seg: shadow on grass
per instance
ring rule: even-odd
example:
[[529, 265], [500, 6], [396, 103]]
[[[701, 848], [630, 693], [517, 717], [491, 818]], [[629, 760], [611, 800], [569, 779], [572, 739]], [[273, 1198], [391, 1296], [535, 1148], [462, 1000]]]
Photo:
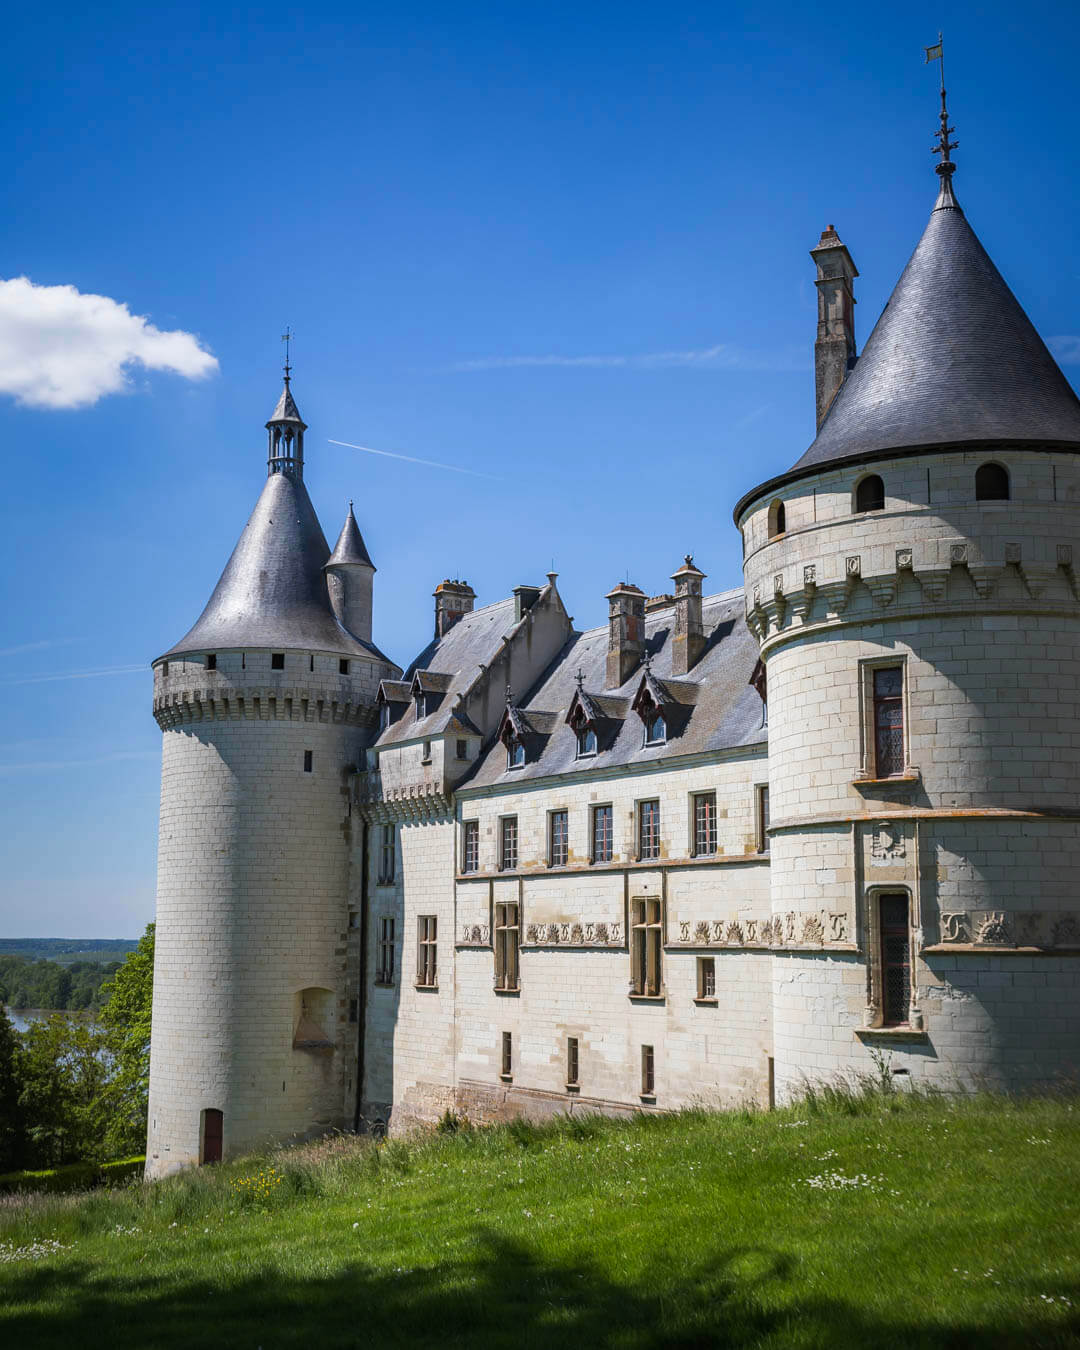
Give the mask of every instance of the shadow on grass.
[[[1080, 1318], [1052, 1332], [1044, 1324], [999, 1323], [995, 1326], [956, 1322], [946, 1327], [879, 1320], [862, 1308], [844, 1302], [798, 1297], [793, 1262], [782, 1253], [759, 1248], [728, 1248], [697, 1268], [675, 1271], [658, 1250], [653, 1285], [617, 1284], [585, 1267], [542, 1260], [527, 1247], [488, 1232], [480, 1234], [477, 1258], [432, 1269], [388, 1271], [368, 1268], [361, 1259], [334, 1274], [300, 1280], [269, 1271], [221, 1286], [212, 1281], [173, 1282], [133, 1273], [123, 1279], [97, 1279], [89, 1266], [11, 1271], [5, 1276], [0, 1327], [5, 1345], [43, 1349], [175, 1350], [225, 1346], [246, 1350], [400, 1346], [559, 1350], [570, 1344], [616, 1350], [703, 1350], [707, 1347], [885, 1347], [900, 1350], [1003, 1350], [1007, 1347], [1076, 1346]], [[1069, 1294], [1080, 1307], [1080, 1289]]]

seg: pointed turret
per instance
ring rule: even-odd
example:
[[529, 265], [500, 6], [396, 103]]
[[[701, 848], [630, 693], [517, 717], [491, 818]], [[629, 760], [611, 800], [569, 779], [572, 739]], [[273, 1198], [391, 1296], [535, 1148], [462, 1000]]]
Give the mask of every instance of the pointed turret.
[[284, 387], [273, 412], [266, 425], [269, 434], [268, 447], [268, 476], [282, 473], [291, 475], [303, 480], [303, 437], [307, 427], [300, 415], [290, 387], [291, 369], [287, 355], [284, 370]]
[[371, 641], [373, 578], [376, 569], [370, 558], [353, 512], [353, 504], [350, 500], [346, 518], [335, 547], [325, 569], [331, 604], [338, 621], [352, 634], [365, 643]]

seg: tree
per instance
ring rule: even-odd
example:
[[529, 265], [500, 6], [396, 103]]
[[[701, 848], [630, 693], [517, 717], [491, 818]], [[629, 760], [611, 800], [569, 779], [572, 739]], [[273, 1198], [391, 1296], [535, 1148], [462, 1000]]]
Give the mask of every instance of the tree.
[[111, 1074], [110, 1058], [104, 1032], [94, 1024], [58, 1015], [33, 1023], [22, 1036], [23, 1050], [20, 1062], [19, 1112], [23, 1125], [27, 1166], [54, 1166], [73, 1161], [100, 1161], [107, 1157], [108, 1090]]
[[150, 923], [134, 952], [129, 954], [114, 976], [102, 986], [103, 1005], [100, 1013], [113, 1063], [108, 1092], [108, 1120], [105, 1143], [111, 1156], [141, 1150], [145, 1145], [147, 1122], [155, 925]]
[[22, 1074], [21, 1067], [22, 1048], [19, 1035], [7, 1015], [6, 1009], [0, 1003], [0, 1173], [21, 1165], [23, 1148], [23, 1132], [19, 1101]]

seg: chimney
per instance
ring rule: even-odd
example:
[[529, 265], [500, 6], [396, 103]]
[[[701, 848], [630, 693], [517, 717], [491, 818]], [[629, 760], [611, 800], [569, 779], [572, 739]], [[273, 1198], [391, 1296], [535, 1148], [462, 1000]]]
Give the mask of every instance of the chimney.
[[640, 664], [644, 654], [645, 594], [631, 582], [617, 584], [606, 597], [609, 602], [609, 638], [606, 662], [605, 688], [618, 688]]
[[837, 393], [856, 361], [853, 281], [858, 272], [846, 247], [830, 223], [811, 253], [817, 267], [818, 311], [817, 339], [815, 343], [815, 373], [817, 429], [821, 427]]
[[435, 638], [441, 638], [465, 615], [474, 611], [475, 593], [466, 581], [445, 579], [436, 587], [434, 594], [435, 604]]
[[700, 657], [705, 645], [702, 612], [702, 582], [706, 575], [694, 565], [692, 555], [686, 554], [683, 566], [671, 577], [675, 584], [675, 631], [672, 646], [672, 675], [677, 676], [689, 673]]
[[520, 585], [512, 589], [515, 601], [515, 622], [520, 621], [526, 611], [532, 608], [540, 593], [541, 587], [530, 585]]

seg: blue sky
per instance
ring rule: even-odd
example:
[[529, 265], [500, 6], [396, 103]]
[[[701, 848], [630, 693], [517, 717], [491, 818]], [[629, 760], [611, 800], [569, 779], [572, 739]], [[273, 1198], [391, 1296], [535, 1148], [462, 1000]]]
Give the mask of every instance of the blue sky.
[[[1042, 334], [1079, 361], [1075, 77], [1080, 51], [1076, 10], [1060, 4], [829, 5], [417, 4], [390, 5], [25, 7], [5, 19], [10, 54], [0, 107], [8, 167], [0, 234], [0, 434], [7, 464], [2, 533], [0, 935], [136, 935], [153, 914], [159, 752], [147, 663], [187, 630], [206, 600], [262, 486], [266, 421], [279, 393], [282, 330], [296, 330], [294, 391], [308, 424], [308, 487], [332, 542], [351, 496], [377, 567], [375, 640], [404, 666], [429, 638], [433, 586], [446, 575], [467, 577], [484, 604], [554, 568], [579, 627], [604, 621], [604, 592], [623, 575], [656, 594], [689, 549], [716, 590], [739, 584], [739, 546], [729, 512], [742, 491], [793, 463], [813, 437], [814, 242], [833, 221], [859, 266], [857, 325], [860, 347], [924, 226], [935, 192], [936, 68], [922, 65], [922, 49], [944, 27], [960, 202]], [[445, 463], [470, 473], [432, 469], [329, 444], [331, 438]]]

